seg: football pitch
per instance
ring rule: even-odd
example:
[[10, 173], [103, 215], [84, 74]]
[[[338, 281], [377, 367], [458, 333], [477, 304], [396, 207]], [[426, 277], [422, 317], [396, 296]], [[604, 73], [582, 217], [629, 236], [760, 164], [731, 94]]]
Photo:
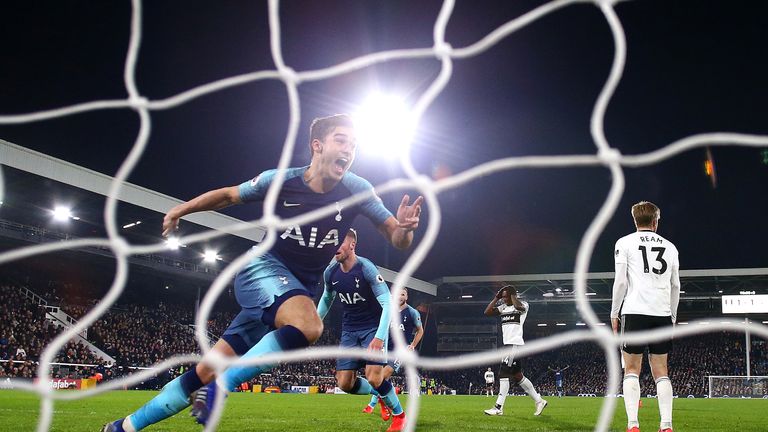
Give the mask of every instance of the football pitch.
[[[453, 432], [490, 431], [592, 431], [597, 418], [602, 398], [547, 398], [549, 405], [540, 417], [533, 417], [534, 403], [527, 397], [508, 397], [503, 416], [486, 416], [482, 410], [492, 407], [495, 398], [482, 396], [421, 396], [421, 411], [417, 426], [418, 431]], [[389, 423], [382, 422], [378, 415], [378, 407], [372, 415], [360, 413], [368, 398], [360, 396], [340, 395], [267, 394], [237, 393], [229, 397], [219, 431], [385, 431]], [[676, 432], [697, 431], [726, 431], [755, 432], [768, 430], [768, 400], [706, 399], [674, 399], [674, 426]], [[55, 403], [52, 431], [71, 432], [97, 432], [105, 422], [125, 415], [138, 407], [156, 393], [143, 391], [119, 391], [84, 400]], [[0, 393], [0, 431], [34, 431], [38, 417], [39, 400], [34, 394], [3, 389]], [[192, 421], [187, 410], [145, 431], [199, 432], [203, 429]], [[658, 409], [655, 399], [644, 399], [640, 412], [641, 431], [654, 431], [658, 430]], [[619, 400], [610, 431], [625, 432], [623, 403]]]

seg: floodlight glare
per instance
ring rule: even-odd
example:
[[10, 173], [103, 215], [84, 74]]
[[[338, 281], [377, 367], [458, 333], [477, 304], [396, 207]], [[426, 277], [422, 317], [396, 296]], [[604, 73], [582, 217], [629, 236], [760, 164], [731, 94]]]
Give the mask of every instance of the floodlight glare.
[[180, 246], [180, 242], [178, 238], [174, 237], [169, 237], [166, 241], [166, 246], [171, 250], [177, 250]]
[[212, 250], [205, 250], [204, 255], [203, 253], [203, 258], [205, 262], [212, 263], [216, 261], [221, 259], [218, 255], [216, 251]]
[[391, 95], [373, 94], [363, 103], [358, 111], [353, 115], [357, 137], [362, 153], [380, 157], [399, 158], [407, 153], [415, 130], [415, 119], [409, 107], [400, 98]]
[[72, 217], [71, 210], [70, 208], [63, 206], [56, 206], [53, 211], [53, 216], [54, 220], [59, 221], [66, 221]]

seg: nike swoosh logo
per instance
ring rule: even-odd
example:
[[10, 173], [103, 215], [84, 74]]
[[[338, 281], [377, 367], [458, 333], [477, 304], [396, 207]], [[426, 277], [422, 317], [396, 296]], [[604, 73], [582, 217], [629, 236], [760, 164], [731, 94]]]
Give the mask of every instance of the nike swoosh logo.
[[335, 285], [339, 283], [339, 281], [334, 281], [333, 280], [332, 285]]
[[286, 201], [283, 202], [284, 207], [294, 207], [302, 205], [299, 203], [290, 203]]

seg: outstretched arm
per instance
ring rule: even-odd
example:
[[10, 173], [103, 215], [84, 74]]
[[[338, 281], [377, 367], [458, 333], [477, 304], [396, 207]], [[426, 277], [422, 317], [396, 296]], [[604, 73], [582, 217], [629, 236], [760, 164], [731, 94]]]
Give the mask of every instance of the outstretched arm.
[[241, 203], [238, 186], [232, 186], [209, 191], [191, 200], [176, 206], [169, 211], [165, 216], [163, 220], [163, 230], [162, 235], [166, 237], [178, 228], [180, 218], [191, 213], [221, 209], [232, 205]]
[[413, 231], [417, 229], [419, 224], [419, 217], [421, 213], [421, 206], [424, 197], [420, 196], [409, 206], [410, 197], [405, 194], [398, 208], [396, 217], [388, 217], [378, 228], [382, 234], [395, 248], [402, 249], [407, 249], [411, 244], [413, 240]]

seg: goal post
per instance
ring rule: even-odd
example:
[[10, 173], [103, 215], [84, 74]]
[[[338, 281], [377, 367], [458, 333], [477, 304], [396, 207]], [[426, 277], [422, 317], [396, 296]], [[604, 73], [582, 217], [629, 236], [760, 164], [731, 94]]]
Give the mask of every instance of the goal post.
[[768, 399], [768, 376], [708, 376], [708, 398], [759, 398]]

